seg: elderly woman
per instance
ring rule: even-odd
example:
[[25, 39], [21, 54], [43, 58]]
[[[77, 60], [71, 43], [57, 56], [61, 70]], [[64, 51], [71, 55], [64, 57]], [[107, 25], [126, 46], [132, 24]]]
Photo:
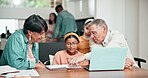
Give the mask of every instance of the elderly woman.
[[[71, 33], [67, 33], [64, 38], [66, 47], [67, 49], [66, 50], [58, 51], [55, 55], [53, 62], [53, 65], [56, 65], [69, 64], [68, 61], [69, 58], [71, 58], [82, 55], [84, 54], [82, 53], [77, 50], [77, 46], [79, 45], [79, 37], [76, 33], [70, 32]], [[89, 61], [88, 60], [84, 60], [84, 61], [78, 63], [77, 66], [84, 66], [89, 64]]]
[[47, 30], [48, 28], [46, 23], [45, 20], [38, 15], [32, 15], [26, 19], [24, 25], [23, 29], [21, 29], [18, 31], [12, 34], [7, 41], [7, 42], [3, 51], [2, 55], [0, 59], [0, 65], [8, 65], [15, 68], [19, 69], [23, 69], [38, 68], [44, 68], [45, 66], [44, 64], [40, 63], [38, 53], [39, 49], [38, 42], [39, 42], [43, 39], [42, 38]]

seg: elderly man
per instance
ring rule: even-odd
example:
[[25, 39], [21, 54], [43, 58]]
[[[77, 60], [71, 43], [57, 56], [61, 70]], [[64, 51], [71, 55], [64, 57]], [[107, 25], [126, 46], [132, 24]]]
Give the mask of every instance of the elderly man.
[[[93, 21], [92, 21], [89, 26], [89, 29], [88, 27], [90, 34], [91, 32], [91, 39], [93, 40], [90, 40], [90, 46], [93, 47], [128, 47], [128, 45], [125, 39], [124, 35], [119, 32], [108, 29], [108, 27], [105, 21], [101, 19], [97, 19]], [[134, 60], [132, 55], [129, 49], [128, 51], [126, 61], [125, 68], [130, 68], [128, 67], [134, 66], [138, 67]], [[88, 53], [83, 56], [76, 57], [68, 61], [72, 64], [78, 63], [79, 62], [85, 60], [85, 59], [90, 60], [91, 53], [92, 52]], [[94, 42], [91, 42], [92, 41]]]

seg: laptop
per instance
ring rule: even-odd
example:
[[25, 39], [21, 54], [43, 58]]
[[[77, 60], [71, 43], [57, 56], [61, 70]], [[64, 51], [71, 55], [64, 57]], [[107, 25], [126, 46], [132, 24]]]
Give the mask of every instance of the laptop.
[[88, 68], [85, 68], [89, 71], [93, 71], [104, 70], [123, 70], [124, 68], [126, 57], [128, 48], [126, 47], [94, 47], [96, 48], [92, 48], [91, 53], [91, 55], [90, 64]]

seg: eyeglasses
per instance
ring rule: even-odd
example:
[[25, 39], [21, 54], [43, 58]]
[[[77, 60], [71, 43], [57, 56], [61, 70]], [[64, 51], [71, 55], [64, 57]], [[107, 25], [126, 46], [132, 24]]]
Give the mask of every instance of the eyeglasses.
[[66, 46], [77, 46], [79, 44], [76, 42], [71, 42], [73, 43], [68, 42], [67, 44], [66, 42]]

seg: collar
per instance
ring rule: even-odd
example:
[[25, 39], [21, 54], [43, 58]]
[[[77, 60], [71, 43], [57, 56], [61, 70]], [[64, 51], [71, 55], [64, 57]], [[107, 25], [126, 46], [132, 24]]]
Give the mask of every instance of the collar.
[[58, 13], [65, 12], [69, 12], [67, 10], [63, 10], [60, 12]]
[[[23, 37], [24, 38], [24, 42], [27, 44], [29, 44], [29, 41], [25, 34], [24, 35], [23, 29], [20, 29], [19, 31]], [[35, 43], [32, 43], [32, 47], [36, 46], [35, 45]]]
[[106, 46], [109, 42], [111, 38], [110, 39], [111, 33], [111, 32], [108, 28], [107, 34], [103, 42], [102, 43], [103, 46]]
[[29, 41], [25, 34], [24, 33], [22, 29], [19, 30], [19, 31], [23, 37], [24, 38], [24, 42], [27, 43], [29, 43]]

